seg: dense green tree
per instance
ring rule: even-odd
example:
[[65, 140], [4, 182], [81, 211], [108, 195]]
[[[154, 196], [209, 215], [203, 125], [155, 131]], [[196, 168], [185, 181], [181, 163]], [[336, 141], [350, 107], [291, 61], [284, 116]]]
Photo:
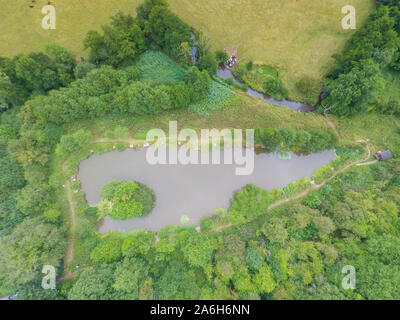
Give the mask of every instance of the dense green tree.
[[389, 69], [400, 70], [400, 33], [400, 23], [398, 22], [400, 17], [400, 11], [397, 4], [385, 0], [378, 2], [378, 8], [375, 12], [371, 14], [364, 26], [357, 31], [348, 43], [343, 53], [339, 55], [335, 55], [336, 63], [335, 69], [331, 73], [329, 78], [334, 79], [328, 84], [331, 94], [328, 98], [324, 97], [325, 99], [322, 104], [326, 111], [330, 111], [338, 115], [352, 115], [356, 113], [374, 110], [385, 112], [387, 108], [380, 109], [380, 104], [374, 104], [380, 97], [384, 88], [386, 81], [382, 75], [380, 69], [384, 69], [385, 73]]
[[200, 289], [193, 272], [188, 271], [185, 265], [175, 260], [170, 263], [163, 268], [163, 272], [159, 278], [156, 282], [156, 286], [158, 294], [158, 298], [162, 300], [171, 299], [199, 299]]
[[155, 193], [145, 186], [131, 181], [123, 182], [118, 182], [112, 181], [104, 186], [101, 194], [102, 196], [101, 209], [100, 211], [114, 219], [127, 219], [148, 214], [153, 209], [155, 201]]
[[18, 295], [17, 299], [20, 300], [57, 300], [61, 299], [59, 292], [58, 284], [55, 289], [44, 290], [42, 286], [42, 276], [45, 274], [39, 274], [37, 278], [32, 283], [28, 283], [17, 288]]
[[277, 243], [283, 246], [285, 242], [288, 237], [288, 232], [282, 220], [277, 218], [272, 218], [261, 226], [261, 231], [265, 236], [271, 243]]
[[181, 20], [164, 5], [157, 5], [151, 8], [148, 18], [148, 22], [146, 25], [145, 31], [154, 43], [164, 50], [170, 55], [174, 57], [178, 57], [180, 53], [180, 49], [181, 43], [192, 43], [190, 27], [186, 23]]
[[191, 51], [192, 49], [189, 43], [187, 42], [182, 42], [180, 45], [180, 47], [176, 58], [177, 60], [181, 65], [188, 66], [192, 64], [192, 58]]
[[31, 94], [43, 93], [52, 89], [56, 89], [69, 84], [74, 80], [73, 70], [76, 64], [73, 54], [64, 48], [56, 44], [49, 44], [44, 47], [44, 52], [31, 53], [27, 55], [20, 54], [12, 59], [0, 58], [0, 103], [6, 107], [21, 105]]
[[218, 63], [214, 55], [211, 54], [207, 54], [202, 56], [201, 57], [199, 60], [197, 65], [200, 70], [206, 70], [208, 71], [210, 75], [212, 75], [216, 73], [218, 67]]
[[109, 237], [102, 240], [99, 245], [96, 246], [93, 250], [90, 255], [91, 260], [97, 263], [102, 262], [107, 262], [107, 263], [119, 260], [121, 256], [121, 241], [112, 237]]
[[146, 230], [135, 230], [130, 233], [123, 241], [122, 246], [122, 254], [125, 256], [130, 256], [141, 255], [145, 256], [151, 252], [155, 248], [153, 247], [155, 239], [154, 233]]
[[57, 147], [56, 152], [59, 156], [64, 156], [88, 144], [92, 138], [92, 136], [90, 132], [85, 131], [81, 129], [71, 134], [62, 136], [60, 142]]
[[184, 238], [181, 249], [183, 253], [189, 264], [195, 267], [204, 267], [211, 262], [214, 250], [215, 250], [215, 242], [212, 238], [205, 235], [200, 235], [196, 233], [190, 234], [190, 233]]
[[145, 0], [144, 2], [137, 7], [137, 15], [138, 19], [143, 20], [148, 20], [150, 14], [152, 9], [157, 6], [162, 6], [167, 7], [169, 6], [168, 1], [169, 0]]
[[133, 258], [126, 258], [120, 262], [116, 265], [116, 269], [114, 275], [114, 281], [113, 288], [118, 291], [123, 293], [125, 297], [135, 300], [139, 299], [139, 291], [141, 283], [148, 278], [149, 272], [148, 268], [142, 260]]
[[114, 269], [114, 265], [108, 265], [104, 264], [96, 268], [92, 267], [82, 272], [77, 281], [68, 293], [68, 300], [100, 300], [115, 299], [116, 297], [114, 290], [112, 289]]
[[25, 185], [25, 181], [22, 168], [17, 164], [16, 164], [9, 159], [9, 157], [0, 158], [0, 200], [5, 198]]
[[80, 79], [83, 78], [90, 72], [94, 69], [95, 69], [95, 65], [91, 63], [86, 62], [82, 62], [76, 66], [74, 70], [74, 74], [76, 79]]
[[265, 262], [262, 266], [257, 272], [254, 280], [260, 293], [270, 293], [274, 290], [276, 286], [276, 282], [275, 282], [273, 273], [269, 267]]
[[267, 213], [267, 209], [269, 204], [268, 192], [254, 185], [247, 185], [235, 194], [229, 210], [229, 216], [231, 221], [236, 224], [240, 224], [245, 222], [260, 215]]
[[60, 261], [64, 255], [66, 242], [63, 236], [62, 231], [55, 226], [44, 222], [41, 217], [26, 219], [22, 222], [8, 235], [0, 238], [0, 277], [5, 285], [12, 287], [32, 281], [41, 270], [41, 265], [52, 265], [56, 267], [59, 265]]
[[349, 42], [341, 55], [336, 55], [334, 56], [337, 61], [337, 69], [331, 74], [336, 77], [342, 73], [348, 73], [356, 66], [361, 69], [366, 60], [371, 59], [376, 50], [380, 51], [385, 50], [393, 50], [397, 54], [391, 58], [396, 61], [399, 55], [398, 50], [400, 46], [400, 35], [394, 30], [396, 22], [395, 18], [391, 16], [391, 9], [385, 6], [381, 6], [370, 16], [367, 22], [363, 27], [359, 29]]
[[192, 66], [187, 72], [186, 77], [186, 83], [189, 89], [192, 101], [195, 102], [199, 101], [205, 98], [211, 81], [209, 74], [206, 70], [200, 71], [196, 67]]
[[317, 217], [313, 217], [313, 223], [318, 231], [320, 237], [325, 237], [334, 232], [336, 228], [332, 220], [328, 217], [320, 216], [315, 216]]
[[49, 200], [49, 187], [45, 184], [27, 184], [24, 188], [20, 189], [15, 197], [17, 207], [20, 211], [26, 215], [31, 215], [39, 213], [42, 213], [47, 201]]
[[246, 249], [246, 262], [252, 269], [257, 270], [263, 265], [264, 257], [263, 259], [262, 253], [261, 255], [258, 249], [254, 247], [249, 247], [247, 248]]
[[330, 112], [340, 115], [350, 115], [361, 112], [367, 111], [373, 107], [373, 103], [377, 101], [378, 97], [382, 94], [385, 84], [379, 69], [379, 66], [371, 62], [356, 67], [346, 74], [341, 74], [336, 81], [332, 82], [329, 86], [330, 90], [330, 103], [334, 106]]
[[15, 226], [22, 222], [25, 217], [16, 207], [14, 199], [8, 197], [8, 199], [0, 201], [0, 236], [9, 235], [12, 231]]
[[144, 33], [140, 27], [131, 16], [120, 13], [111, 18], [111, 23], [102, 27], [103, 35], [101, 35], [96, 31], [90, 31], [87, 35], [84, 41], [84, 47], [90, 49], [90, 54], [89, 61], [93, 63], [103, 62], [111, 65], [115, 67], [134, 62], [140, 54], [144, 52], [146, 48]]

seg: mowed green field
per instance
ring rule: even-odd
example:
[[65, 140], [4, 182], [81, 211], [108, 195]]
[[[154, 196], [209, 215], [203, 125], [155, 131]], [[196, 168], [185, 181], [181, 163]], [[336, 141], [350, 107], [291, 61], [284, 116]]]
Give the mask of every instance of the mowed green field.
[[45, 15], [41, 13], [43, 7], [47, 4], [48, 0], [36, 0], [33, 8], [29, 8], [32, 0], [0, 0], [0, 56], [13, 56], [20, 53], [27, 53], [34, 51], [41, 50], [44, 44], [51, 42], [55, 42], [71, 50], [78, 55], [85, 55], [83, 51], [83, 40], [89, 30], [100, 30], [101, 25], [109, 22], [109, 18], [120, 11], [134, 15], [137, 5], [143, 1], [139, 0], [50, 0], [51, 4], [56, 8], [56, 30], [43, 30], [41, 22]]
[[[256, 63], [272, 65], [278, 68], [281, 77], [290, 91], [292, 100], [298, 98], [294, 85], [302, 76], [308, 75], [320, 80], [332, 63], [331, 55], [342, 49], [346, 40], [350, 38], [354, 31], [341, 29], [342, 6], [352, 5], [356, 8], [358, 27], [362, 25], [368, 15], [374, 8], [374, 0], [169, 0], [172, 10], [193, 27], [203, 31], [211, 40], [212, 48], [237, 49], [239, 59], [252, 59]], [[0, 16], [0, 55], [11, 56], [22, 52], [26, 53], [35, 50], [40, 50], [45, 43], [56, 42], [70, 49], [78, 55], [84, 55], [82, 41], [89, 29], [97, 29], [109, 21], [109, 17], [120, 11], [134, 15], [136, 6], [143, 0], [51, 0], [56, 8], [57, 16], [57, 30], [43, 30], [41, 26], [42, 8], [48, 0], [36, 0], [35, 8], [29, 8], [30, 0], [0, 0], [1, 9]]]
[[239, 59], [252, 59], [255, 63], [272, 65], [278, 68], [281, 77], [290, 91], [292, 100], [297, 98], [295, 83], [304, 75], [308, 75], [320, 80], [333, 62], [332, 55], [342, 49], [345, 43], [353, 34], [355, 30], [342, 30], [341, 20], [344, 16], [341, 12], [343, 5], [353, 5], [356, 9], [359, 28], [374, 9], [374, 0], [172, 0], [171, 5], [173, 11], [178, 12], [183, 19], [195, 27], [201, 29], [210, 38], [213, 48], [237, 48]]

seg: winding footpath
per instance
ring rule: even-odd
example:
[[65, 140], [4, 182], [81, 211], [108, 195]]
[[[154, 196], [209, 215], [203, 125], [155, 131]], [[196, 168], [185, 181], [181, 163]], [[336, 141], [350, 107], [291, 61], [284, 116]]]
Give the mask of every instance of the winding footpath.
[[72, 233], [71, 229], [75, 226], [76, 220], [76, 213], [74, 204], [72, 196], [72, 192], [69, 180], [65, 185], [67, 196], [67, 198], [69, 206], [69, 220], [70, 224], [69, 227], [70, 239], [69, 244], [67, 248], [67, 252], [65, 261], [68, 265], [73, 261], [74, 253], [74, 247], [75, 239]]

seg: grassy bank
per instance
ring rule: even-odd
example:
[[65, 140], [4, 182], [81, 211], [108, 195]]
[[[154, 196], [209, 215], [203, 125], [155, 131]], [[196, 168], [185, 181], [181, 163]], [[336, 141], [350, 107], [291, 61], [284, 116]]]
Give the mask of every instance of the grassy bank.
[[[285, 107], [273, 106], [267, 102], [260, 99], [256, 99], [246, 94], [240, 94], [229, 101], [229, 106], [212, 112], [208, 115], [199, 115], [198, 113], [185, 110], [179, 110], [162, 113], [156, 117], [152, 116], [131, 116], [133, 117], [122, 116], [108, 117], [104, 119], [90, 120], [85, 120], [69, 124], [69, 129], [72, 131], [82, 128], [93, 130], [94, 135], [99, 135], [106, 131], [111, 129], [117, 125], [121, 125], [127, 127], [132, 132], [143, 133], [152, 128], [160, 128], [164, 130], [168, 130], [169, 121], [177, 119], [179, 127], [189, 127], [195, 129], [216, 128], [220, 129], [225, 128], [248, 129], [260, 127], [280, 128], [289, 126], [295, 129], [310, 128], [324, 128], [328, 130], [329, 126], [322, 116], [310, 113], [306, 114], [292, 111]], [[145, 137], [135, 136], [140, 139]]]

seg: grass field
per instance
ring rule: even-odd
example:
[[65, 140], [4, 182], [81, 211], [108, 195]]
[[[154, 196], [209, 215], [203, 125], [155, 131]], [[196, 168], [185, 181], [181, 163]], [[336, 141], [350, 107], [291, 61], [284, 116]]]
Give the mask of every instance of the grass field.
[[0, 0], [0, 55], [11, 56], [21, 53], [28, 53], [35, 50], [41, 50], [44, 44], [51, 42], [56, 42], [65, 47], [71, 50], [78, 55], [83, 55], [83, 40], [89, 30], [100, 30], [101, 25], [109, 21], [110, 16], [114, 15], [119, 11], [134, 14], [137, 4], [143, 2], [140, 0], [53, 0], [49, 1], [56, 7], [56, 30], [44, 30], [40, 24], [44, 16], [41, 12], [43, 6], [47, 4], [48, 0], [37, 0], [33, 8], [28, 8], [32, 0]]
[[[237, 48], [239, 59], [252, 59], [257, 63], [276, 66], [291, 94], [292, 100], [301, 98], [295, 89], [295, 82], [305, 74], [320, 79], [332, 63], [331, 55], [341, 50], [346, 40], [352, 35], [354, 31], [341, 29], [341, 8], [345, 5], [355, 5], [359, 27], [373, 9], [374, 0], [169, 0], [173, 11], [195, 28], [202, 30], [211, 40], [212, 48]], [[101, 25], [109, 21], [109, 17], [119, 11], [134, 14], [136, 6], [143, 0], [51, 0], [56, 7], [57, 19], [57, 30], [43, 30], [41, 26], [42, 15], [41, 10], [48, 0], [37, 0], [34, 8], [29, 8], [30, 0], [0, 0], [1, 9], [0, 18], [0, 55], [12, 56], [18, 53], [41, 49], [44, 43], [56, 42], [70, 49], [78, 55], [84, 55], [82, 41], [89, 29], [100, 29]]]
[[372, 147], [372, 152], [374, 153], [379, 150], [390, 149], [396, 158], [399, 155], [397, 150], [400, 150], [400, 122], [395, 117], [373, 114], [364, 114], [355, 116], [357, 117], [339, 119], [341, 121], [335, 120], [337, 129], [341, 137], [344, 142], [349, 142], [361, 139], [369, 139]]
[[374, 0], [199, 0], [195, 1], [181, 0], [172, 0], [171, 5], [172, 9], [191, 25], [204, 31], [207, 36], [211, 38], [211, 43], [214, 48], [238, 48], [238, 59], [252, 59], [255, 63], [271, 65], [278, 67], [280, 74], [291, 94], [291, 99], [299, 99], [294, 86], [296, 81], [304, 75], [309, 75], [319, 80], [333, 62], [331, 58], [332, 54], [341, 50], [346, 40], [350, 38], [354, 31], [342, 29], [341, 24], [342, 15], [341, 8], [346, 5], [353, 5], [356, 9], [358, 20], [358, 26], [362, 25], [368, 15], [374, 8]]

